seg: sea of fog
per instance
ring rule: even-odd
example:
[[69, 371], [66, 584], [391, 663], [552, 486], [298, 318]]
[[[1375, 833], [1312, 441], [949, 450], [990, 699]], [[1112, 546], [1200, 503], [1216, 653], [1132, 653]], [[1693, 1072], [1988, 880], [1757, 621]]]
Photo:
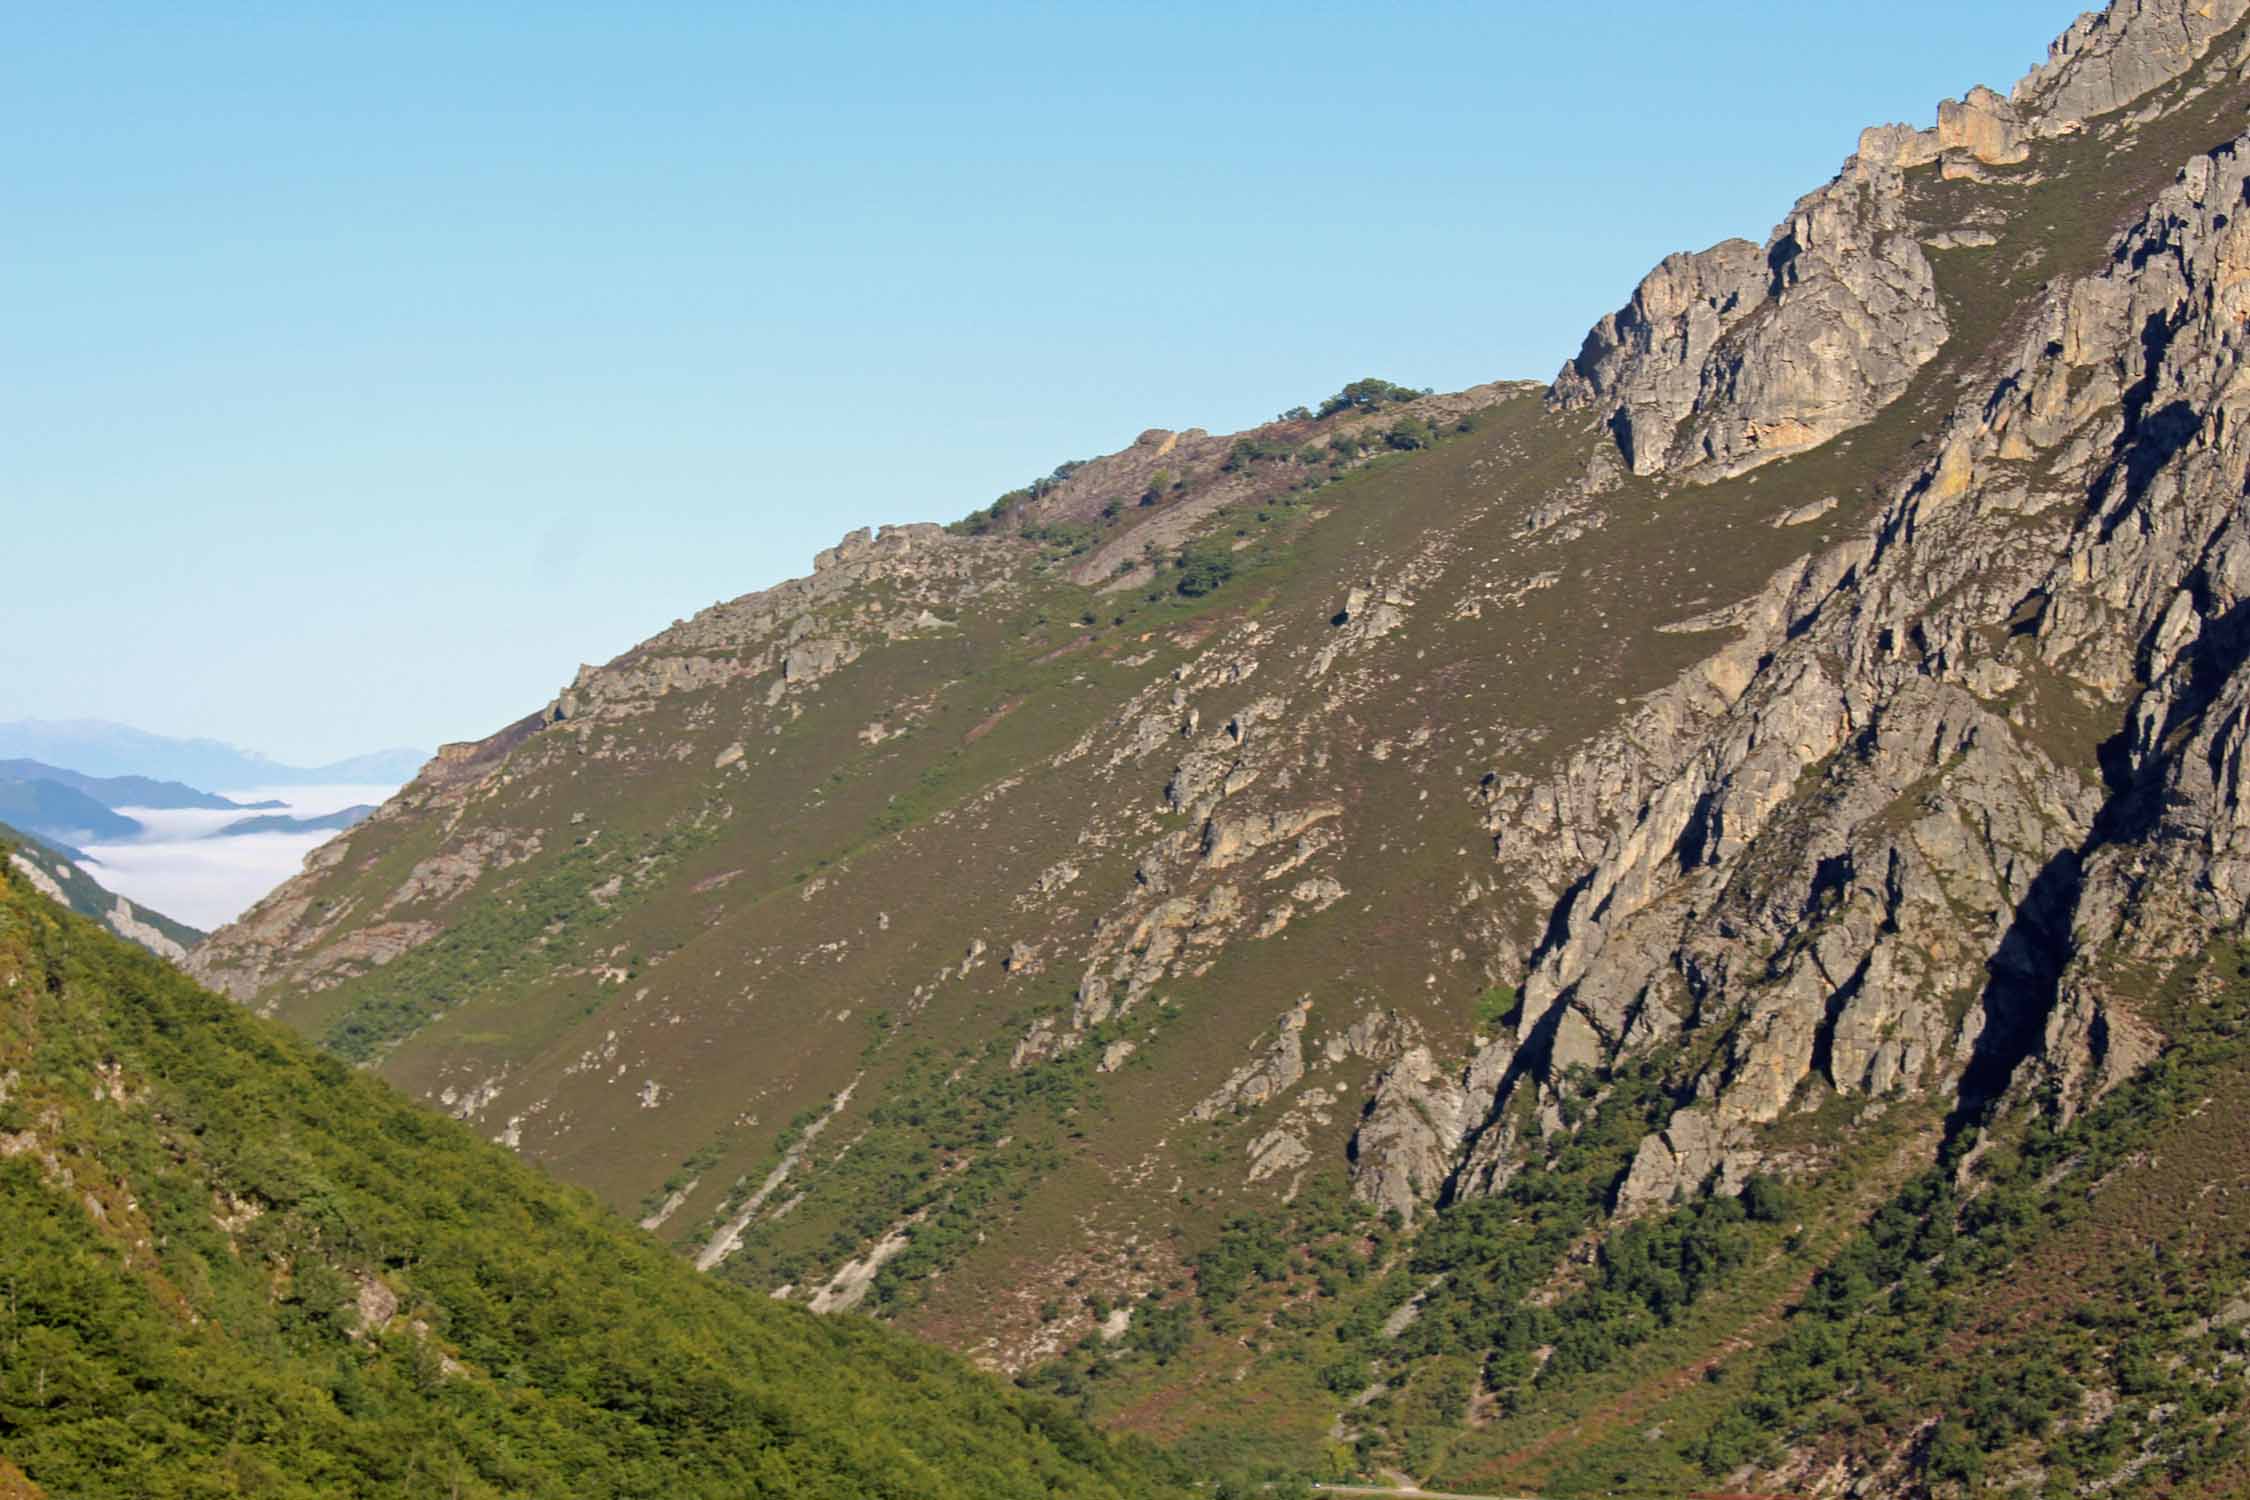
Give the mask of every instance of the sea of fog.
[[388, 784], [229, 789], [219, 793], [239, 803], [278, 801], [286, 808], [260, 811], [120, 808], [147, 831], [131, 841], [82, 846], [92, 861], [87, 872], [107, 888], [174, 919], [208, 931], [232, 920], [275, 886], [300, 871], [305, 855], [333, 836], [334, 832], [266, 833], [211, 837], [218, 829], [239, 819], [281, 812], [302, 818], [324, 815], [355, 804], [382, 804], [397, 788]]

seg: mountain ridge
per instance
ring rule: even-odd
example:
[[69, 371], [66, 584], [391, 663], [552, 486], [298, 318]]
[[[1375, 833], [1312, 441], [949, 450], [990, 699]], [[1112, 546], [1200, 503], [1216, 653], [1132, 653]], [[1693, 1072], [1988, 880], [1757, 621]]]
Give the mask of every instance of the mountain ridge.
[[234, 820], [202, 836], [206, 838], [221, 838], [260, 833], [296, 833], [339, 830], [353, 826], [375, 810], [372, 804], [354, 804], [333, 812], [310, 817], [301, 817], [279, 814], [267, 814]]
[[170, 738], [106, 720], [35, 720], [0, 722], [0, 754], [69, 766], [78, 774], [99, 778], [153, 777], [197, 787], [249, 787], [400, 782], [415, 776], [428, 756], [413, 749], [393, 749], [348, 758], [317, 767], [290, 766], [216, 740]]
[[67, 784], [42, 778], [30, 780], [0, 778], [0, 814], [46, 841], [59, 844], [90, 843], [134, 837], [144, 830], [138, 821], [113, 811], [108, 805]]
[[0, 779], [53, 782], [90, 797], [113, 811], [129, 807], [160, 809], [246, 810], [249, 806], [178, 782], [162, 781], [140, 776], [97, 777], [30, 759], [0, 760]]
[[[1948, 101], [1931, 130], [1881, 126], [1768, 237], [1666, 259], [1545, 388], [1503, 383], [1445, 398], [1369, 381], [1241, 435], [1152, 432], [1118, 455], [1066, 466], [956, 524], [851, 533], [802, 578], [680, 621], [485, 742], [443, 747], [424, 775], [193, 958], [197, 972], [600, 1192], [721, 1275], [826, 1308], [867, 1306], [1141, 1431], [1375, 1471], [1580, 1492], [1630, 1482], [1946, 1491], [1985, 1453], [2089, 1481], [2124, 1467], [2209, 1480], [2159, 1407], [2235, 1413], [2216, 1315], [2238, 1284], [2244, 1227], [2163, 1198], [2158, 1224], [2197, 1227], [2160, 1329], [2172, 1384], [2144, 1385], [2133, 1340], [2097, 1319], [2045, 1364], [1986, 1329], [2012, 1396], [1969, 1383], [1954, 1361], [1821, 1353], [1887, 1325], [1864, 1289], [1942, 1271], [1991, 1290], [1999, 1253], [2064, 1253], [1995, 1210], [2040, 1200], [2058, 1139], [2092, 1162], [2150, 1131], [2237, 1166], [2183, 1118], [2176, 1071], [2230, 1081], [2245, 876], [2238, 846], [2245, 464], [2227, 417], [2239, 399], [2246, 6], [2123, 1], [2074, 25], [2015, 90]], [[1629, 1347], [1703, 1382], [1622, 1389]], [[1809, 1368], [1829, 1385], [1785, 1400], [1761, 1374]]]

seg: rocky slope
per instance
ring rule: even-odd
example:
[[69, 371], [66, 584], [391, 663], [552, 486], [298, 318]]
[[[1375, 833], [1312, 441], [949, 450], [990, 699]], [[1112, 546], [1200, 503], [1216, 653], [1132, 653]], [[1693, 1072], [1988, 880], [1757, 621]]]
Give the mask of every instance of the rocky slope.
[[[805, 579], [683, 620], [485, 743], [447, 748], [404, 793], [192, 959], [198, 972], [630, 1210], [713, 1272], [828, 1308], [874, 1309], [1138, 1428], [1332, 1468], [1568, 1489], [1724, 1480], [1870, 1493], [2008, 1483], [2225, 1485], [2220, 1429], [2244, 1400], [2224, 1319], [2250, 1226], [2170, 1192], [2148, 1142], [2240, 1175], [2179, 1084], [2230, 1088], [2244, 866], [2241, 377], [2248, 28], [2234, 0], [2148, 0], [2083, 18], [2016, 89], [1947, 102], [1930, 130], [1884, 125], [1767, 237], [1667, 259], [1545, 388], [1502, 384], [1444, 397], [1368, 385], [1235, 438], [1151, 432], [1123, 453], [1062, 469], [961, 525], [850, 536]], [[2033, 1380], [2033, 1314], [1999, 1327], [2007, 1265], [2046, 1255], [2084, 1280], [2086, 1316]], [[1947, 1349], [1804, 1355], [1890, 1334], [1872, 1290], [1938, 1277]], [[2171, 1256], [2152, 1348], [2098, 1320], [2111, 1271]], [[1831, 1383], [1768, 1388], [1806, 1360]]]

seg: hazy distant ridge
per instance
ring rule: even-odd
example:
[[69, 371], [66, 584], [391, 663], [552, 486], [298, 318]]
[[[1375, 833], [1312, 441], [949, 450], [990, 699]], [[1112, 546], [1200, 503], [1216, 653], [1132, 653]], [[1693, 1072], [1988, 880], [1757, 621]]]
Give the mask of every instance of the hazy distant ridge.
[[373, 804], [360, 803], [327, 814], [311, 817], [298, 817], [285, 814], [263, 814], [233, 821], [205, 836], [214, 838], [261, 833], [299, 833], [336, 831], [353, 827], [377, 810]]
[[17, 780], [0, 778], [0, 816], [18, 827], [51, 840], [78, 844], [133, 837], [142, 831], [140, 823], [115, 812], [98, 800], [71, 787], [47, 780]]
[[0, 760], [0, 781], [51, 782], [82, 795], [110, 810], [129, 808], [226, 810], [270, 805], [241, 803], [176, 781], [160, 780], [140, 775], [94, 776], [27, 758]]
[[86, 777], [144, 777], [184, 783], [196, 789], [339, 784], [399, 784], [411, 779], [428, 758], [428, 752], [411, 748], [386, 749], [314, 767], [293, 766], [216, 740], [170, 738], [104, 720], [54, 721], [26, 720], [0, 723], [0, 757], [26, 757], [68, 767]]

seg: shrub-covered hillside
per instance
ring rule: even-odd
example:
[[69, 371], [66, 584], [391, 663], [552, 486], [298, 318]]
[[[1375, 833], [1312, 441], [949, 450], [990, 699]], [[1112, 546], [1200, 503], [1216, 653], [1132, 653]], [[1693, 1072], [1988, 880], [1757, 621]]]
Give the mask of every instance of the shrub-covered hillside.
[[570, 1190], [206, 991], [158, 961], [42, 898], [0, 858], [0, 1493], [63, 1496], [912, 1496], [1151, 1496], [1177, 1493], [1142, 1454], [1128, 1454], [1039, 1399], [1004, 1390], [955, 1359], [861, 1320], [824, 1319], [709, 1280]]

